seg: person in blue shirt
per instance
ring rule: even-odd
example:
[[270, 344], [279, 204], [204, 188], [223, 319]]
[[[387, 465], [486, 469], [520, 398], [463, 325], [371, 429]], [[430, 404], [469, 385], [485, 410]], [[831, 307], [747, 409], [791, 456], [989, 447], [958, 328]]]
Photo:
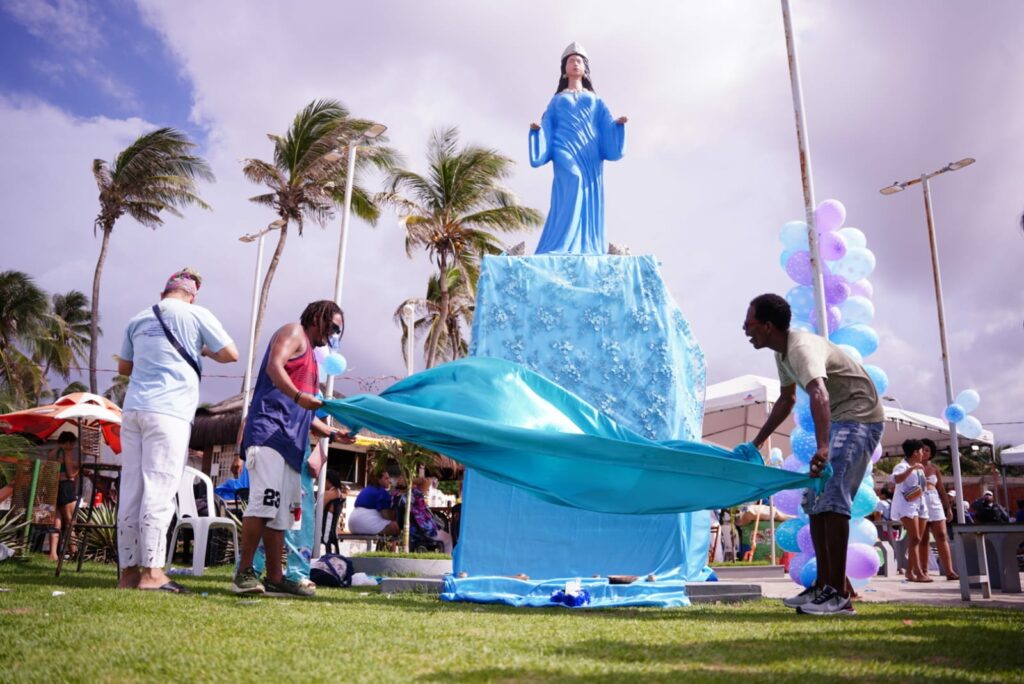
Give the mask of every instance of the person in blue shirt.
[[125, 330], [117, 370], [130, 378], [124, 403], [121, 428], [122, 464], [118, 512], [118, 559], [122, 570], [118, 588], [188, 593], [164, 573], [167, 530], [174, 513], [174, 498], [186, 465], [191, 426], [198, 403], [201, 357], [228, 364], [239, 359], [238, 349], [214, 314], [194, 303], [202, 278], [188, 267], [169, 277], [158, 304], [143, 310], [130, 320]]
[[348, 528], [352, 534], [382, 534], [390, 536], [398, 535], [399, 530], [391, 492], [391, 477], [387, 471], [383, 470], [373, 478], [373, 483], [364, 488], [357, 497], [354, 503], [354, 508], [348, 520]]

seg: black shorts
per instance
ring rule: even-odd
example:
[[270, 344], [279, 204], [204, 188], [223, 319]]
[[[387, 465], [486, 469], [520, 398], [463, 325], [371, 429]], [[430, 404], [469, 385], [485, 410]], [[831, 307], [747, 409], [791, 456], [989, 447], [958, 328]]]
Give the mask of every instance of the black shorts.
[[57, 502], [58, 507], [62, 507], [75, 501], [77, 497], [76, 484], [73, 480], [60, 480], [59, 482]]

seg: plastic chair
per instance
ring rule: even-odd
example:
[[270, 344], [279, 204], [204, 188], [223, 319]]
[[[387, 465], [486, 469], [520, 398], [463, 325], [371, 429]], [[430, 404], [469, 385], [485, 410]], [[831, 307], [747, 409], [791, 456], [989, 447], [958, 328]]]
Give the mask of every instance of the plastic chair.
[[205, 569], [205, 562], [210, 529], [221, 527], [231, 529], [236, 566], [239, 559], [239, 549], [236, 523], [231, 518], [214, 516], [199, 516], [194, 493], [194, 482], [197, 478], [204, 483], [205, 487], [208, 511], [216, 511], [215, 507], [212, 481], [206, 474], [193, 468], [186, 466], [177, 492], [177, 522], [169, 545], [165, 571], [170, 569], [180, 530], [185, 527], [189, 527], [194, 531], [192, 576], [201, 576]]

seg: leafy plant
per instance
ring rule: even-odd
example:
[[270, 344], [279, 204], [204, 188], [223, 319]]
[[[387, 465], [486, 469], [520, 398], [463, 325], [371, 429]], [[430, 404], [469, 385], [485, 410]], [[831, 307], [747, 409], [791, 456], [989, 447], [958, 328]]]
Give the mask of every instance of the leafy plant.
[[410, 522], [412, 502], [412, 481], [417, 475], [419, 469], [435, 463], [438, 457], [437, 453], [414, 444], [397, 440], [388, 440], [373, 449], [368, 454], [373, 462], [375, 474], [378, 475], [391, 464], [397, 465], [401, 471], [407, 486], [406, 504], [404, 512], [404, 524], [402, 532], [402, 548], [405, 553], [410, 553]]
[[25, 510], [17, 508], [12, 508], [4, 512], [0, 513], [0, 543], [12, 549], [17, 554], [23, 553], [25, 549], [25, 530], [28, 523], [25, 517]]
[[[118, 547], [116, 530], [112, 528], [81, 530], [77, 532], [74, 546], [82, 543], [82, 537], [85, 537], [85, 557], [90, 560], [106, 563], [116, 562], [118, 557]], [[95, 508], [90, 522], [94, 524], [112, 526], [116, 524], [117, 516], [115, 507], [100, 505]], [[87, 521], [88, 508], [80, 508], [78, 512], [78, 520], [83, 523]]]

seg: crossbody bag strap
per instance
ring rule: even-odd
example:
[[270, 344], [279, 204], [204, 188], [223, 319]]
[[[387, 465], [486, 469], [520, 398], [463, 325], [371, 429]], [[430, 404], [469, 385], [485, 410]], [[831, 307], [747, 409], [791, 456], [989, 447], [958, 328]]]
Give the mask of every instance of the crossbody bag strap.
[[197, 374], [201, 381], [202, 373], [199, 364], [186, 350], [183, 346], [175, 337], [165, 322], [160, 311], [159, 305], [153, 305], [152, 309], [163, 330], [166, 337], [170, 343], [175, 349]]

